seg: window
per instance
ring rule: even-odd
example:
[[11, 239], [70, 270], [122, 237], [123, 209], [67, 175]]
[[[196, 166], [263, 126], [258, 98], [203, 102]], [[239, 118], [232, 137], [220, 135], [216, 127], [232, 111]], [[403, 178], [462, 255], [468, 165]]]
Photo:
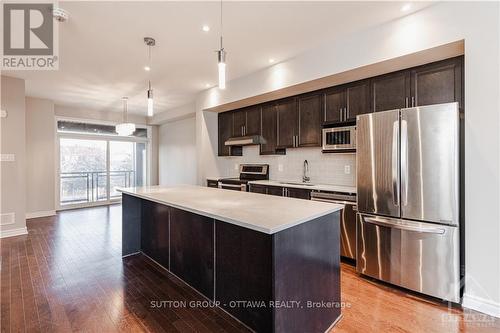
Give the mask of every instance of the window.
[[114, 130], [114, 126], [89, 124], [64, 121], [59, 121], [58, 125], [60, 165], [59, 170], [59, 203], [61, 207], [70, 207], [96, 204], [110, 202], [120, 199], [121, 194], [117, 191], [117, 187], [125, 187], [142, 186], [147, 184], [148, 149], [147, 128], [138, 128], [132, 137], [120, 137], [110, 133], [110, 128]]

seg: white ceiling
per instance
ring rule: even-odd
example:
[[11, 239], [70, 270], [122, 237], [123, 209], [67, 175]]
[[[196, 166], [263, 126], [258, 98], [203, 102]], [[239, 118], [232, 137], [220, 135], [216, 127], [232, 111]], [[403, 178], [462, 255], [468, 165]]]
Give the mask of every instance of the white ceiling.
[[[109, 111], [121, 111], [121, 96], [129, 96], [129, 111], [146, 116], [146, 94], [148, 74], [142, 69], [147, 61], [147, 49], [143, 42], [143, 36], [153, 36], [158, 43], [153, 50], [153, 69], [150, 73], [155, 95], [155, 112], [161, 112], [193, 101], [197, 93], [217, 83], [216, 51], [219, 41], [219, 2], [87, 2], [60, 2], [60, 6], [70, 12], [70, 20], [60, 25], [60, 67], [58, 71], [27, 71], [9, 72], [5, 74], [26, 79], [27, 95], [52, 99], [58, 104]], [[429, 3], [412, 3], [410, 11], [401, 12], [402, 2], [223, 2], [224, 44], [227, 53], [228, 80], [244, 76], [271, 65], [268, 58], [274, 58], [277, 62], [291, 58], [327, 40], [389, 21], [428, 6]], [[205, 23], [212, 29], [207, 33], [201, 30]]]

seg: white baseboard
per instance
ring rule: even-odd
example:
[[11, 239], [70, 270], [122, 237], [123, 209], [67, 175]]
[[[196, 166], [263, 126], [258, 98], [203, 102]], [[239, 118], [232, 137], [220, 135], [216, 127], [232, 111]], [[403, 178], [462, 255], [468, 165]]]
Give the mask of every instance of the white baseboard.
[[26, 213], [26, 219], [38, 218], [43, 217], [53, 216], [56, 215], [56, 211], [54, 210], [50, 210], [48, 211], [38, 211], [36, 212]]
[[463, 307], [478, 311], [488, 315], [500, 318], [500, 304], [490, 300], [470, 295], [464, 293], [462, 304]]
[[11, 237], [28, 234], [26, 226], [22, 228], [20, 228], [8, 230], [4, 230], [0, 231], [0, 238], [4, 238]]

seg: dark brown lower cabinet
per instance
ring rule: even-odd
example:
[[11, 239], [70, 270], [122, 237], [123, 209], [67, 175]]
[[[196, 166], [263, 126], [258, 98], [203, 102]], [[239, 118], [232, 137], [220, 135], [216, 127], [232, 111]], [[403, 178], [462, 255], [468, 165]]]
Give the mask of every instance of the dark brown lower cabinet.
[[214, 236], [214, 220], [210, 218], [174, 208], [170, 208], [170, 235], [171, 247], [170, 270], [175, 274], [208, 298], [213, 300], [214, 290], [214, 246], [213, 242]]
[[251, 192], [264, 194], [268, 194], [267, 187], [262, 185], [252, 184], [250, 184], [250, 189], [249, 191]]
[[287, 197], [303, 199], [310, 200], [310, 195], [311, 191], [306, 189], [292, 188], [287, 188]]
[[267, 186], [267, 194], [277, 196], [283, 196], [284, 193], [283, 188], [284, 187], [274, 186]]
[[217, 261], [216, 284], [216, 300], [222, 303], [222, 308], [258, 332], [272, 332], [272, 313], [267, 306], [253, 307], [242, 305], [237, 307], [233, 302], [237, 301], [258, 303], [263, 302], [268, 305], [272, 298], [272, 255], [272, 236], [241, 227], [222, 222], [216, 222], [216, 255]]
[[167, 206], [150, 201], [142, 201], [142, 221], [145, 222], [141, 224], [141, 237], [142, 251], [154, 260], [166, 268], [169, 268], [169, 209]]

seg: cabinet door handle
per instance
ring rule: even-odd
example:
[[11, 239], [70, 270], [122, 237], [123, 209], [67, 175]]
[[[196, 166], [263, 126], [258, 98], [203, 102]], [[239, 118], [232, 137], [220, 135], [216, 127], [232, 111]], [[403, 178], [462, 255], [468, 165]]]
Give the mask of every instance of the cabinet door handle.
[[411, 100], [412, 107], [415, 107], [415, 98], [416, 97], [412, 96], [412, 102]]
[[342, 114], [343, 108], [340, 108], [339, 111], [340, 119], [341, 123], [343, 121], [343, 117]]
[[349, 109], [348, 111], [347, 107], [344, 108], [345, 112], [344, 110], [345, 114], [345, 120], [349, 119]]

